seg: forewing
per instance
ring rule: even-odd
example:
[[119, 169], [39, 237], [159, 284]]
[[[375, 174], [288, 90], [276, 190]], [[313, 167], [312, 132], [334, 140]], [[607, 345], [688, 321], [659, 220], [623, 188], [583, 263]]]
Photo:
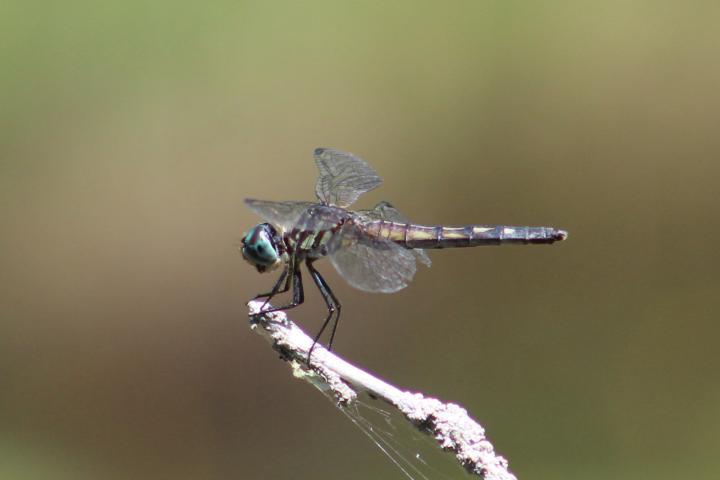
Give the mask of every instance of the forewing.
[[278, 202], [253, 199], [245, 199], [245, 204], [255, 213], [266, 221], [286, 231], [291, 230], [303, 212], [314, 204], [310, 202], [284, 201]]
[[415, 257], [412, 252], [390, 241], [367, 238], [362, 238], [359, 233], [343, 229], [338, 238], [342, 245], [332, 245], [330, 259], [332, 264], [342, 277], [352, 286], [363, 291], [372, 292], [391, 293], [405, 288], [412, 279], [416, 271]]
[[[358, 214], [363, 217], [373, 220], [387, 220], [398, 223], [410, 223], [409, 220], [387, 201], [382, 201], [375, 206], [372, 210], [364, 210], [356, 212]], [[411, 249], [411, 251], [421, 263], [430, 268], [432, 262], [425, 250], [419, 249]]]
[[346, 153], [327, 148], [317, 148], [314, 153], [315, 160], [320, 174], [316, 184], [316, 195], [325, 204], [341, 207], [349, 207], [360, 195], [377, 187], [382, 181], [373, 168], [369, 166], [366, 162], [350, 153]]

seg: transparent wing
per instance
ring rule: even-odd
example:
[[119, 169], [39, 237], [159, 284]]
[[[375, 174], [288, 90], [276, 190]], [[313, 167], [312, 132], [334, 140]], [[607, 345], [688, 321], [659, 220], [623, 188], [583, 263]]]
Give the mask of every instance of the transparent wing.
[[298, 220], [302, 213], [315, 204], [310, 202], [284, 201], [278, 202], [253, 199], [245, 199], [245, 203], [248, 207], [251, 210], [266, 221], [286, 231], [291, 230]]
[[330, 260], [334, 267], [349, 284], [358, 289], [369, 292], [392, 293], [406, 287], [413, 277], [416, 271], [415, 256], [411, 251], [387, 240], [369, 238], [351, 224], [345, 224], [350, 226], [346, 226], [334, 240], [335, 244], [330, 246]]
[[360, 195], [377, 187], [382, 181], [375, 171], [363, 160], [351, 154], [327, 148], [317, 148], [314, 153], [315, 159], [320, 175], [316, 183], [316, 195], [325, 204], [341, 207], [346, 207], [352, 204]]
[[[372, 210], [367, 210], [357, 211], [356, 213], [362, 217], [374, 220], [387, 220], [399, 223], [410, 223], [409, 220], [387, 201], [382, 201], [375, 206]], [[432, 262], [425, 250], [419, 249], [411, 249], [411, 251], [419, 261], [428, 267], [430, 267]]]

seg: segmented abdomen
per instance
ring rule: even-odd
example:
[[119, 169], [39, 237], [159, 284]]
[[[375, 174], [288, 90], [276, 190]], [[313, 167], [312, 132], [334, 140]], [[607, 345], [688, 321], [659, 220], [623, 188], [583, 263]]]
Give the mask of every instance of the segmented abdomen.
[[418, 248], [423, 249], [478, 246], [508, 244], [549, 244], [566, 239], [566, 232], [549, 227], [469, 225], [460, 227], [430, 226], [407, 224], [379, 220], [365, 224], [365, 230], [369, 236], [388, 239], [407, 248]]

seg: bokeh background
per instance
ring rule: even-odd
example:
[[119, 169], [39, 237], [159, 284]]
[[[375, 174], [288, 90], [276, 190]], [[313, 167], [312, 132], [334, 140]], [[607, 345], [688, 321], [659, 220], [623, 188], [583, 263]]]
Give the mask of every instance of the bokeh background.
[[[402, 478], [399, 472], [328, 401], [306, 384], [292, 379], [264, 341], [247, 329], [245, 301], [274, 282], [245, 265], [236, 249], [245, 230], [258, 221], [241, 203], [245, 197], [312, 200], [315, 172], [311, 154], [315, 146], [331, 146], [359, 154], [379, 171], [386, 183], [357, 202], [365, 208], [387, 198], [415, 222], [554, 225], [570, 231], [569, 241], [550, 247], [514, 247], [432, 252], [433, 268], [421, 268], [410, 288], [391, 296], [354, 292], [326, 263], [320, 267], [345, 306], [336, 346], [343, 355], [402, 386], [462, 403], [479, 420], [520, 479], [714, 478], [720, 475], [719, 235], [720, 5], [716, 2], [615, 1], [289, 2], [9, 2], [0, 5], [0, 477], [10, 479], [273, 479]], [[309, 332], [318, 329], [324, 306], [310, 287], [307, 304], [293, 315]]]

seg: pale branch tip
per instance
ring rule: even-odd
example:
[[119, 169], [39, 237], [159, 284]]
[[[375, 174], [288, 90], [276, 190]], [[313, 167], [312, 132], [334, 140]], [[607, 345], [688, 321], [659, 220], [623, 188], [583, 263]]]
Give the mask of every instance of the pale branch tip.
[[355, 401], [361, 391], [384, 400], [397, 409], [420, 431], [431, 434], [442, 449], [453, 452], [456, 458], [467, 471], [487, 480], [518, 480], [509, 470], [507, 460], [496, 454], [490, 441], [486, 438], [484, 428], [468, 415], [467, 411], [458, 405], [444, 402], [422, 394], [403, 391], [368, 372], [351, 364], [318, 344], [314, 348], [308, 365], [308, 353], [314, 341], [282, 312], [258, 314], [264, 302], [249, 301], [251, 328], [269, 341], [282, 358], [291, 364], [295, 376], [304, 379], [324, 391], [330, 391], [341, 409]]

